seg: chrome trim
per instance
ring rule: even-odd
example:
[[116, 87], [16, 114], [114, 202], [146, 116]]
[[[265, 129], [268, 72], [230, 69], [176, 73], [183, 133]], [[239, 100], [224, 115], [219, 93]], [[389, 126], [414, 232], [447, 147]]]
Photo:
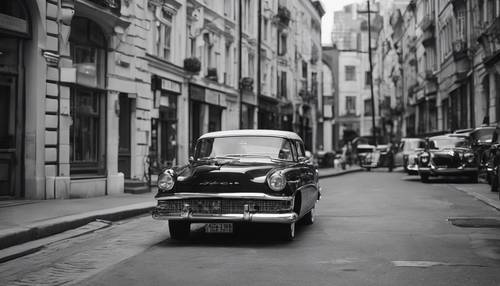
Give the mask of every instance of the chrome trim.
[[158, 201], [165, 200], [192, 199], [190, 198], [218, 198], [225, 199], [223, 198], [232, 199], [251, 199], [274, 200], [282, 200], [284, 201], [289, 200], [293, 200], [293, 196], [276, 196], [260, 193], [243, 193], [238, 193], [176, 193], [174, 194], [156, 198]]
[[209, 215], [194, 215], [189, 211], [186, 216], [180, 215], [182, 216], [160, 215], [156, 209], [152, 213], [152, 218], [159, 220], [188, 220], [192, 222], [209, 222], [213, 221], [240, 222], [238, 221], [245, 222], [268, 223], [293, 223], [298, 220], [298, 216], [295, 212], [276, 214], [245, 213], [237, 214]]

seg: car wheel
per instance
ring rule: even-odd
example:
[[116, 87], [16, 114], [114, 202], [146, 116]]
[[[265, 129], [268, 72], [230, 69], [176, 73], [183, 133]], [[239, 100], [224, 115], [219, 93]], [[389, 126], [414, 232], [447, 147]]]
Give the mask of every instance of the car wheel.
[[490, 188], [491, 192], [498, 192], [498, 186], [499, 182], [497, 173], [495, 171], [491, 176], [490, 180], [491, 180]]
[[279, 234], [279, 238], [285, 241], [290, 241], [294, 240], [295, 236], [295, 223], [290, 223], [292, 224], [279, 224], [277, 227], [278, 232]]
[[312, 225], [314, 223], [315, 215], [315, 209], [313, 208], [303, 217], [302, 222], [306, 225]]
[[177, 240], [181, 240], [185, 239], [189, 236], [190, 230], [190, 224], [189, 222], [181, 221], [175, 221], [169, 220], [168, 222], [170, 235], [171, 239]]
[[421, 183], [422, 182], [426, 183], [429, 182], [429, 175], [427, 174], [422, 174], [420, 175], [421, 179]]

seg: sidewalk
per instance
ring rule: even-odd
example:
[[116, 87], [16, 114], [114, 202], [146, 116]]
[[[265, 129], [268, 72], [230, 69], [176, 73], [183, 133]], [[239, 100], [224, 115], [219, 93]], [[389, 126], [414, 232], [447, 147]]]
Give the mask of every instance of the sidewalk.
[[500, 205], [499, 194], [496, 192], [491, 192], [489, 184], [482, 183], [477, 184], [449, 184], [454, 188], [463, 192], [471, 196], [493, 208], [500, 211]]
[[[154, 197], [156, 191], [143, 194], [128, 194], [81, 199], [59, 200], [16, 200], [0, 201], [0, 250], [5, 248], [49, 236], [85, 225], [98, 219], [103, 220], [114, 221], [146, 213], [150, 211], [156, 204]], [[319, 169], [320, 178], [332, 177], [363, 170], [358, 167], [352, 167], [345, 170], [338, 168]]]

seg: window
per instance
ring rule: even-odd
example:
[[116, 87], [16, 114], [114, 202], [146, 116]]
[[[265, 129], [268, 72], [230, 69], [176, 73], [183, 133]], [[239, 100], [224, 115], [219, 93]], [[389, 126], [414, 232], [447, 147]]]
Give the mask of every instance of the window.
[[242, 129], [252, 129], [254, 128], [253, 123], [254, 125], [254, 108], [252, 105], [244, 104], [244, 103], [240, 106], [242, 107], [241, 114], [242, 112], [241, 118], [242, 116]]
[[105, 80], [105, 49], [107, 45], [104, 35], [97, 24], [85, 18], [77, 17], [72, 19], [70, 39], [70, 47], [73, 64], [77, 70], [77, 84], [70, 89], [70, 112], [71, 116], [70, 135], [70, 174], [105, 175], [105, 154], [106, 110], [104, 93], [99, 89], [93, 88], [103, 88]]
[[156, 33], [156, 55], [167, 60], [171, 60], [171, 45], [172, 23], [172, 17], [173, 13], [162, 8], [161, 13], [161, 17], [158, 17]]
[[80, 88], [71, 88], [70, 109], [72, 122], [70, 129], [70, 154], [71, 174], [98, 174], [103, 175], [105, 171], [105, 117], [104, 96], [101, 92]]
[[355, 66], [345, 66], [345, 80], [348, 81], [356, 81]]
[[229, 17], [227, 18], [231, 18], [232, 16], [232, 1], [230, 0], [224, 0], [224, 16]]
[[208, 132], [219, 131], [221, 130], [221, 124], [222, 108], [217, 106], [209, 105], [209, 113]]
[[255, 73], [254, 72], [255, 67], [255, 62], [254, 58], [255, 58], [254, 54], [250, 53], [248, 55], [248, 76], [253, 78]]
[[263, 21], [263, 40], [266, 41], [268, 40], [268, 24], [269, 20], [266, 18], [264, 18]]
[[354, 96], [347, 96], [346, 99], [346, 109], [347, 115], [355, 115], [356, 113], [356, 97]]
[[364, 115], [367, 116], [371, 116], [372, 114], [372, 103], [371, 99], [366, 99], [364, 102]]
[[465, 40], [466, 32], [466, 15], [465, 6], [457, 11], [456, 22], [457, 28], [456, 26], [457, 32], [457, 40], [461, 40], [463, 41]]
[[281, 55], [285, 55], [287, 51], [287, 37], [285, 34], [281, 33], [279, 33], [278, 46], [278, 53], [281, 57]]
[[366, 71], [365, 74], [365, 86], [370, 86], [371, 82], [371, 73], [370, 71]]
[[286, 71], [281, 71], [281, 76], [277, 78], [279, 79], [277, 80], [281, 80], [281, 82], [279, 82], [279, 90], [278, 92], [279, 96], [286, 98], [287, 96], [287, 75]]

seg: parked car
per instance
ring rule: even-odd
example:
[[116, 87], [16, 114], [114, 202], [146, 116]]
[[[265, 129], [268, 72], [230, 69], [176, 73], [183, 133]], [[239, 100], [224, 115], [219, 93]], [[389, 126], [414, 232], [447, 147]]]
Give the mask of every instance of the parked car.
[[335, 166], [335, 155], [336, 155], [334, 151], [327, 151], [321, 150], [316, 152], [315, 156], [317, 160], [318, 164], [320, 168], [331, 168]]
[[491, 126], [481, 126], [476, 128], [469, 132], [469, 136], [471, 140], [471, 147], [477, 159], [479, 170], [481, 172], [486, 170], [487, 163], [490, 156], [490, 147], [492, 143], [492, 138], [495, 131], [495, 127]]
[[305, 224], [313, 224], [315, 205], [320, 196], [320, 189], [318, 179], [318, 170], [306, 156], [303, 141], [296, 133], [283, 131], [265, 130], [235, 130], [208, 133], [200, 137], [197, 141], [194, 154], [188, 165], [164, 170], [158, 181], [157, 205], [152, 215], [155, 219], [168, 220], [171, 239], [185, 239], [190, 234], [190, 223], [206, 223], [205, 231], [210, 233], [215, 232], [230, 233], [243, 223], [272, 223], [283, 239], [292, 240], [295, 236], [295, 223], [301, 219]]
[[415, 160], [417, 158], [417, 154], [425, 149], [425, 139], [417, 138], [402, 138], [400, 143], [394, 156], [395, 166], [398, 167], [403, 166], [404, 170], [410, 175], [414, 174], [418, 174], [418, 165]]
[[[368, 171], [374, 168], [387, 167], [389, 171], [392, 171], [394, 167], [394, 155], [390, 145], [378, 145], [377, 147], [370, 145], [361, 145], [363, 149], [367, 151], [360, 159], [360, 166], [364, 168]], [[359, 158], [359, 152], [358, 155]]]
[[488, 156], [486, 167], [487, 177], [489, 185], [490, 184], [492, 192], [499, 192], [499, 199], [500, 197], [499, 187], [500, 183], [500, 141], [500, 127], [496, 127], [493, 133], [492, 137], [492, 141], [489, 148], [487, 152]]
[[418, 171], [422, 182], [428, 182], [430, 176], [448, 175], [453, 176], [468, 176], [473, 182], [477, 182], [478, 178], [478, 170], [477, 159], [471, 147], [471, 143], [468, 134], [447, 134], [428, 138], [425, 151], [419, 154], [418, 159]]

